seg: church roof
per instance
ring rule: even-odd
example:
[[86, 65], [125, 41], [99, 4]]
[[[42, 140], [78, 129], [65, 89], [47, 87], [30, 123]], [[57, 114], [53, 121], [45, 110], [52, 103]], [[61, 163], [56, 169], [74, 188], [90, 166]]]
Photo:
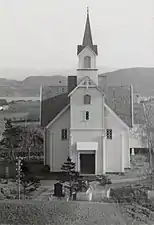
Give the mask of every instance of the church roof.
[[87, 46], [92, 47], [93, 46], [93, 42], [92, 38], [91, 29], [89, 16], [89, 12], [87, 12], [87, 19], [85, 29], [83, 40], [82, 46], [86, 47]]
[[44, 127], [45, 127], [59, 114], [69, 103], [68, 93], [65, 93], [51, 98], [47, 98], [41, 101], [41, 114], [40, 118], [41, 126]]
[[[111, 86], [110, 88], [109, 86], [105, 94], [106, 98], [106, 103], [120, 118], [121, 119], [130, 127], [132, 127], [132, 109], [131, 98], [132, 98], [131, 94], [131, 90], [129, 86], [116, 86], [118, 87]], [[65, 107], [70, 103], [68, 94], [70, 93], [66, 92], [63, 94], [61, 94], [51, 98], [47, 98], [43, 95], [43, 99], [41, 102], [41, 125], [42, 127], [46, 127]]]
[[105, 93], [106, 97], [106, 102], [109, 107], [130, 127], [132, 127], [133, 119], [132, 99], [131, 86], [108, 86]]
[[82, 45], [78, 45], [77, 48], [77, 54], [79, 54], [84, 48], [88, 46], [89, 47], [91, 48], [96, 55], [98, 54], [97, 49], [97, 45], [93, 45], [93, 41], [92, 36], [90, 22], [89, 16], [89, 12], [87, 9], [87, 18], [85, 27], [85, 31], [84, 33]]

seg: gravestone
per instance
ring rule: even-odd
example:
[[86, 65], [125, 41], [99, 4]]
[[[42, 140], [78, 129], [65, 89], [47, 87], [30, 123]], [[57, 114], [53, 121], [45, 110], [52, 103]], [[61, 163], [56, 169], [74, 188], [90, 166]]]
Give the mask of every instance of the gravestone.
[[74, 201], [78, 198], [76, 198], [77, 194], [78, 193], [74, 192], [72, 194], [72, 198]]
[[55, 183], [57, 184], [54, 184], [54, 196], [58, 197], [62, 197], [63, 195], [63, 185], [59, 183]]

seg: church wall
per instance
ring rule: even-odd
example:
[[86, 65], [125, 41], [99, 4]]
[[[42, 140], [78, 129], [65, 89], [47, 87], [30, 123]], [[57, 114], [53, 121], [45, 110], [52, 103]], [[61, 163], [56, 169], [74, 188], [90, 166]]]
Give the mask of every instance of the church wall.
[[[50, 171], [60, 171], [61, 169], [62, 164], [65, 162], [68, 156], [69, 152], [69, 137], [70, 119], [70, 112], [68, 108], [67, 110], [49, 127], [48, 131], [49, 135], [48, 146], [47, 145], [48, 150], [50, 153]], [[66, 140], [61, 140], [61, 130], [63, 129], [68, 129], [68, 139]]]
[[124, 134], [125, 132], [128, 133], [127, 129], [119, 123], [119, 121], [109, 112], [108, 112], [105, 118], [105, 128], [108, 129], [112, 129], [112, 140], [108, 139], [106, 139], [106, 172], [124, 172], [124, 168], [127, 161], [128, 163], [128, 155], [129, 147], [127, 144], [127, 138]]
[[96, 160], [95, 158], [96, 170], [96, 174], [98, 173], [102, 173], [103, 171], [102, 167], [103, 165], [103, 160], [102, 156], [103, 156], [102, 150], [103, 152], [103, 147], [101, 141], [101, 139], [102, 129], [73, 129], [72, 131], [71, 129], [72, 141], [71, 146], [72, 154], [72, 158], [73, 160], [76, 164], [76, 168], [79, 172], [80, 170], [81, 169], [77, 166], [79, 165], [78, 150], [76, 148], [76, 143], [79, 142], [97, 142], [98, 144], [98, 149], [95, 150], [95, 154]]
[[[73, 94], [70, 99], [71, 115], [71, 128], [81, 128], [86, 128], [90, 129], [93, 128], [99, 128], [99, 129], [103, 127], [103, 97], [101, 93], [95, 87], [86, 89], [87, 88], [79, 87]], [[84, 94], [88, 94], [91, 95], [91, 104], [88, 105], [84, 104]], [[90, 118], [86, 122], [85, 117], [85, 111], [89, 111]]]
[[[74, 160], [77, 166], [78, 164], [77, 160], [76, 144], [78, 141], [81, 142], [98, 142], [98, 148], [96, 158], [96, 159], [97, 166], [96, 171], [102, 172], [102, 167], [101, 163], [103, 162], [103, 159], [100, 160], [101, 151], [103, 151], [103, 147], [101, 143], [101, 137], [103, 129], [103, 105], [104, 103], [102, 94], [95, 87], [87, 89], [82, 87], [79, 87], [72, 95], [70, 99], [71, 117], [71, 126], [72, 144], [73, 156]], [[91, 104], [89, 105], [85, 105], [83, 101], [84, 97], [84, 94], [88, 94], [91, 95]], [[89, 111], [90, 115], [89, 119], [87, 122], [85, 119], [85, 111]]]
[[124, 146], [125, 150], [124, 161], [124, 167], [126, 168], [130, 168], [131, 167], [130, 164], [130, 145], [129, 132], [124, 132], [123, 136], [124, 134]]

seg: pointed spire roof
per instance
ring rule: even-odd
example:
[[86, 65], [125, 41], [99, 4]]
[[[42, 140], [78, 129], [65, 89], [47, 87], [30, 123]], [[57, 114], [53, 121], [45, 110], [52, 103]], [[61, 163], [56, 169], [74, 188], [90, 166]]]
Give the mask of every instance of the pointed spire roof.
[[93, 50], [93, 53], [94, 51], [96, 55], [98, 54], [97, 49], [97, 45], [93, 45], [93, 43], [91, 29], [89, 15], [89, 9], [87, 6], [87, 16], [85, 28], [85, 32], [84, 33], [82, 45], [78, 45], [77, 50], [77, 54], [79, 54], [84, 48], [88, 46], [89, 47]]
[[89, 9], [87, 6], [87, 18], [86, 22], [84, 35], [83, 40], [82, 46], [83, 45], [85, 48], [87, 46], [92, 47], [93, 45], [92, 37], [90, 24], [89, 13]]

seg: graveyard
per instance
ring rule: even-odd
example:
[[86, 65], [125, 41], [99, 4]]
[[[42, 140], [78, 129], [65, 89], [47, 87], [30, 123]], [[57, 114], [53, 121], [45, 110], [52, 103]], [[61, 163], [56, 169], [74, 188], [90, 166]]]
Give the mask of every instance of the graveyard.
[[[51, 218], [51, 205], [54, 204], [56, 210], [60, 210], [60, 214], [65, 214], [71, 207], [75, 207], [74, 218], [70, 219], [71, 221], [75, 218], [74, 224], [79, 224], [82, 220], [76, 217], [79, 211], [82, 215], [81, 218], [88, 218], [88, 209], [94, 211], [101, 213], [105, 213], [104, 208], [104, 204], [108, 208], [109, 216], [107, 213], [108, 220], [112, 221], [109, 215], [114, 211], [117, 210], [116, 215], [120, 215], [121, 220], [121, 224], [124, 224], [123, 219], [130, 225], [134, 220], [134, 225], [138, 225], [143, 223], [151, 224], [151, 221], [154, 221], [154, 202], [152, 199], [148, 199], [148, 191], [151, 187], [151, 178], [149, 177], [147, 157], [142, 155], [135, 155], [131, 162], [131, 169], [124, 174], [115, 174], [101, 175], [93, 177], [83, 177], [79, 174], [73, 174], [73, 164], [70, 162], [72, 169], [69, 174], [73, 177], [72, 181], [65, 173], [65, 176], [52, 175], [50, 179], [45, 179], [45, 175], [40, 179], [37, 187], [35, 187], [35, 183], [32, 183], [26, 191], [26, 195], [25, 195], [23, 186], [20, 187], [20, 200], [18, 200], [19, 195], [18, 190], [18, 184], [16, 179], [0, 179], [0, 208], [7, 207], [10, 213], [9, 219], [6, 218], [7, 209], [4, 214], [0, 213], [0, 220], [8, 224], [12, 220], [17, 220], [19, 216], [17, 214], [14, 218], [13, 213], [16, 207], [20, 213], [19, 214], [21, 219], [22, 210], [29, 214], [31, 221], [27, 224], [32, 224], [32, 222], [36, 217], [42, 221], [42, 218], [46, 217], [50, 222], [53, 218]], [[58, 217], [54, 215], [54, 219]], [[85, 206], [87, 208], [83, 210]], [[39, 213], [40, 217], [37, 216]], [[44, 212], [42, 209], [43, 206]], [[5, 202], [5, 204], [1, 203]]]

